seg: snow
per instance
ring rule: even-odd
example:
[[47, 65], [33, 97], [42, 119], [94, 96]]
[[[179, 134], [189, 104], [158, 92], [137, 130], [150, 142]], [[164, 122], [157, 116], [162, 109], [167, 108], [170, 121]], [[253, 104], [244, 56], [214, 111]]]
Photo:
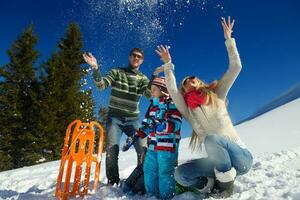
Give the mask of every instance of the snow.
[[[300, 124], [298, 122], [300, 118], [300, 99], [296, 99], [249, 121], [244, 122], [236, 127], [242, 138], [254, 155], [254, 161], [252, 169], [246, 175], [238, 177], [235, 182], [234, 195], [228, 199], [252, 200], [265, 199], [281, 199], [300, 200]], [[55, 199], [54, 194], [60, 161], [51, 162], [3, 172], [0, 172], [0, 199]], [[105, 165], [105, 155], [103, 153], [100, 182], [95, 193], [91, 193], [84, 199], [132, 200], [145, 199], [150, 200], [155, 198], [148, 198], [144, 196], [126, 196], [118, 187], [106, 186]], [[134, 168], [136, 163], [135, 151], [131, 148], [128, 152], [120, 153], [119, 165], [121, 178], [126, 178]], [[189, 159], [202, 156], [197, 152], [191, 152], [188, 147], [189, 138], [185, 138], [180, 142], [179, 164]], [[198, 196], [192, 193], [185, 193], [174, 197], [175, 200], [199, 199]]]
[[300, 123], [299, 125], [300, 114], [299, 110], [300, 106], [300, 98], [283, 105], [260, 116], [249, 121], [247, 121], [237, 126], [236, 127], [242, 138], [246, 143], [251, 152], [253, 152], [256, 156], [264, 153], [270, 153], [277, 152], [282, 150], [286, 150], [286, 147], [292, 148], [300, 146]]
[[[140, 44], [151, 45], [155, 45], [160, 42], [162, 37], [176, 33], [178, 30], [183, 28], [189, 12], [194, 9], [201, 9], [201, 12], [204, 12], [211, 7], [220, 11], [220, 13], [224, 13], [224, 7], [219, 1], [197, 0], [192, 1], [188, 0], [175, 0], [171, 1], [161, 0], [119, 0], [115, 1], [107, 0], [84, 0], [85, 5], [82, 17], [85, 18], [83, 26], [88, 29], [91, 34], [93, 34], [93, 38], [99, 37], [99, 31], [107, 41], [115, 41], [112, 43], [104, 44], [106, 41], [102, 41], [102, 49], [107, 45], [111, 48], [120, 50], [119, 43], [124, 44], [123, 39], [134, 35]], [[70, 10], [70, 17], [80, 8], [75, 4]], [[174, 28], [174, 30], [170, 30], [170, 26]], [[174, 33], [175, 28], [178, 29]], [[66, 16], [67, 20], [69, 16]], [[119, 34], [113, 34], [117, 32]]]

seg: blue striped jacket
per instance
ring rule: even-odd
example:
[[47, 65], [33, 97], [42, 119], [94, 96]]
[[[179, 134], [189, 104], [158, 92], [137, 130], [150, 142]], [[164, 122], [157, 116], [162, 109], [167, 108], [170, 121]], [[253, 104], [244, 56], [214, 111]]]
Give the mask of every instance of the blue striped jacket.
[[182, 120], [181, 113], [177, 109], [174, 103], [171, 98], [167, 97], [161, 97], [159, 98], [152, 98], [144, 119], [142, 122], [142, 125], [137, 132], [136, 135], [142, 138], [148, 137], [147, 141], [148, 147], [151, 150], [168, 151], [177, 152], [180, 139], [180, 131]]

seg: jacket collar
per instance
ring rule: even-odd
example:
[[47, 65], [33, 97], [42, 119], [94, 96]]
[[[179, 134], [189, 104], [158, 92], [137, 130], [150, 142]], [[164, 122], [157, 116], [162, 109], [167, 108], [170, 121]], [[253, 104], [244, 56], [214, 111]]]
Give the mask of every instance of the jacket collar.
[[137, 74], [141, 73], [139, 70], [140, 67], [133, 69], [130, 64], [129, 64], [127, 68], [129, 71], [134, 73]]
[[171, 97], [164, 96], [163, 97], [155, 98], [153, 98], [150, 100], [151, 102], [154, 106], [157, 105], [164, 103], [166, 103], [170, 98]]

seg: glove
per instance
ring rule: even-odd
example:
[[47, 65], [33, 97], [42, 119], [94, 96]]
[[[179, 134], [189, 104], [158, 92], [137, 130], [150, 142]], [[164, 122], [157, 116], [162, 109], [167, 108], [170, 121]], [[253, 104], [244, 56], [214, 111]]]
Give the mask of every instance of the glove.
[[150, 118], [151, 122], [152, 127], [156, 130], [154, 131], [158, 131], [160, 132], [164, 130], [165, 128], [165, 123], [163, 123], [163, 121], [158, 119], [154, 117], [150, 117], [149, 120]]
[[161, 132], [166, 128], [165, 125], [165, 123], [160, 123], [155, 126], [156, 131]]
[[158, 120], [154, 117], [153, 116], [149, 117], [149, 118], [151, 122], [151, 126], [154, 127], [159, 123], [160, 123], [159, 120]]
[[124, 152], [128, 150], [136, 141], [138, 137], [137, 135], [133, 135], [135, 136], [131, 136], [127, 137], [126, 141], [122, 148], [123, 153]]

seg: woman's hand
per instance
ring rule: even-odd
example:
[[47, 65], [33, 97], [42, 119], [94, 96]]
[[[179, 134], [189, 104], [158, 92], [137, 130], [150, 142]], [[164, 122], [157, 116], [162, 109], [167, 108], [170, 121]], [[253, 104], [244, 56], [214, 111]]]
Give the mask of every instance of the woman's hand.
[[233, 27], [235, 22], [233, 19], [231, 23], [230, 17], [229, 15], [227, 22], [226, 21], [224, 17], [222, 17], [222, 19], [221, 23], [223, 28], [224, 34], [224, 36], [226, 40], [231, 38], [231, 35], [233, 31]]
[[171, 62], [171, 56], [168, 49], [170, 48], [167, 46], [160, 45], [156, 47], [158, 48], [155, 50], [158, 55], [159, 55], [161, 60], [165, 63]]
[[90, 65], [93, 69], [97, 70], [98, 68], [98, 66], [96, 58], [90, 53], [86, 54], [88, 53], [84, 53], [83, 56], [84, 59], [86, 63]]
[[159, 73], [164, 71], [164, 66], [159, 66], [161, 67], [157, 67], [153, 73], [153, 75], [157, 76]]

